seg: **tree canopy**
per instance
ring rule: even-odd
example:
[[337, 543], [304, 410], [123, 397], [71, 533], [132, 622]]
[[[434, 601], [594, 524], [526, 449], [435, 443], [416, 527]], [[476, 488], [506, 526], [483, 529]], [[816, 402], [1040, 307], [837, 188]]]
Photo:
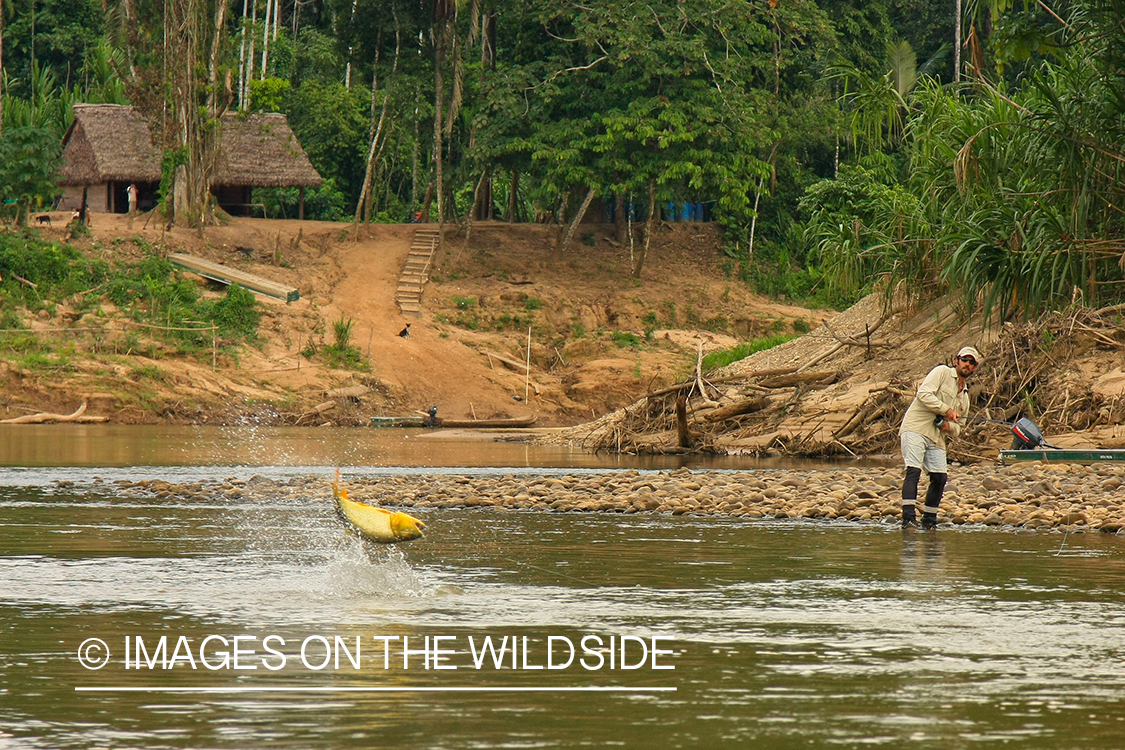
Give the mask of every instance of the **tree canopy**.
[[[953, 7], [916, 0], [596, 0], [571, 4], [547, 0], [115, 0], [0, 0], [0, 137], [34, 161], [45, 132], [59, 142], [77, 101], [133, 103], [157, 128], [167, 167], [187, 186], [188, 219], [202, 222], [221, 118], [228, 111], [282, 111], [326, 182], [308, 201], [311, 218], [402, 221], [420, 212], [429, 220], [575, 221], [587, 209], [644, 218], [668, 203], [706, 202], [722, 225], [732, 270], [767, 292], [845, 303], [882, 281], [911, 278], [911, 288], [938, 294], [955, 287], [970, 303], [1009, 312], [1081, 297], [1088, 301], [1119, 297], [1125, 142], [1125, 0], [1065, 0], [1055, 3], [965, 2], [959, 19]], [[274, 215], [295, 215], [296, 191], [270, 188], [255, 196]], [[50, 199], [51, 185], [18, 188], [34, 200]]]

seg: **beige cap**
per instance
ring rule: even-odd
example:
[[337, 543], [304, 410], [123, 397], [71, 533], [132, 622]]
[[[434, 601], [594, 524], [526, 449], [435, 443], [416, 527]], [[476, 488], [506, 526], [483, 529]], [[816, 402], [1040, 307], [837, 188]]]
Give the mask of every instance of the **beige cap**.
[[957, 356], [959, 358], [970, 356], [976, 360], [978, 364], [982, 362], [983, 358], [979, 351], [974, 346], [964, 346], [958, 351]]

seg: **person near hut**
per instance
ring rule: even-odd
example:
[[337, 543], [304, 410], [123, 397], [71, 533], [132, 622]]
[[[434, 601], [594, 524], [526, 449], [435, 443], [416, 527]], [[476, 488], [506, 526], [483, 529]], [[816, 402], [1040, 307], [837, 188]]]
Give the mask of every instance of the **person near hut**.
[[920, 386], [904, 417], [900, 430], [900, 442], [906, 470], [902, 491], [902, 529], [918, 528], [916, 505], [919, 481], [923, 468], [928, 472], [929, 480], [921, 521], [921, 529], [932, 529], [937, 527], [937, 513], [947, 480], [946, 436], [958, 437], [961, 429], [959, 421], [968, 411], [969, 401], [967, 379], [974, 374], [982, 359], [978, 350], [972, 346], [963, 346], [954, 358], [954, 366], [939, 365], [931, 370]]
[[131, 183], [127, 189], [129, 225], [131, 229], [133, 225], [133, 220], [137, 212], [138, 194], [138, 190], [135, 183]]

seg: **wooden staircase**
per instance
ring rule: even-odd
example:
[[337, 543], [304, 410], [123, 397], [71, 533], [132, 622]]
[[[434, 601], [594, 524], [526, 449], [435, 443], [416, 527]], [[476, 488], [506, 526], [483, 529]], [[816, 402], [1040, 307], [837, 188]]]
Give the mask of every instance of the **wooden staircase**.
[[427, 224], [416, 229], [409, 252], [398, 282], [395, 299], [403, 315], [421, 316], [421, 302], [424, 288], [429, 279], [432, 266], [432, 260], [440, 242], [440, 229], [438, 224]]

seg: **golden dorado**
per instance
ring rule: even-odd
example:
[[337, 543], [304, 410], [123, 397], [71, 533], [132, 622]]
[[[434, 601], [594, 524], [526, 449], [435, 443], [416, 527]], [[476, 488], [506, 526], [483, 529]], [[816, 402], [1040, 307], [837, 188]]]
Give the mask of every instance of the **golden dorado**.
[[394, 512], [348, 498], [347, 490], [339, 487], [339, 470], [336, 471], [336, 480], [331, 484], [339, 515], [364, 537], [380, 543], [391, 543], [421, 538], [425, 525], [422, 521], [402, 512]]

